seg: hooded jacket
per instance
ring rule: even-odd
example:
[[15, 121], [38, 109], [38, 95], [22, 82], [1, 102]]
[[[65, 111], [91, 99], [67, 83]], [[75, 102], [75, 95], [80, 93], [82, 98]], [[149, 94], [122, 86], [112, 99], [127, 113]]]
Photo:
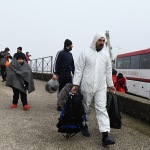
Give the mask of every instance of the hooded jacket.
[[30, 67], [26, 61], [25, 60], [22, 66], [14, 57], [7, 69], [7, 73], [6, 86], [8, 86], [16, 88], [25, 93], [27, 89], [29, 94], [30, 93], [35, 90], [34, 83], [32, 75], [32, 71]]
[[115, 85], [117, 78], [117, 76], [116, 75], [112, 75], [113, 84]]
[[115, 84], [116, 91], [124, 93], [126, 93], [125, 90], [126, 83], [126, 79], [124, 77], [119, 79], [118, 79]]
[[110, 58], [110, 56], [107, 50], [104, 47], [101, 51], [97, 52], [96, 47], [96, 43], [98, 39], [105, 36], [100, 34], [96, 34], [94, 38], [90, 47], [90, 48], [87, 49], [83, 51], [79, 57], [79, 58], [75, 67], [75, 74], [73, 80], [73, 84], [78, 86], [81, 85], [81, 90], [88, 92], [94, 92], [94, 93], [101, 90], [102, 89], [113, 86], [112, 77], [112, 68]]

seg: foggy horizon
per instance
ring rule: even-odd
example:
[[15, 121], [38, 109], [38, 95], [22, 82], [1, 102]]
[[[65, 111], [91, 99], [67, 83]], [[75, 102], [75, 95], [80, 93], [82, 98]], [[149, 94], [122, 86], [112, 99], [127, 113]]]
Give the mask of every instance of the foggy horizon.
[[149, 18], [150, 10], [149, 8], [150, 2], [147, 0], [142, 1], [142, 0], [137, 1], [133, 0], [132, 1], [126, 0], [118, 1], [120, 0], [111, 1], [107, 0], [105, 1], [99, 0], [87, 1], [83, 0], [81, 1], [77, 0], [75, 1], [65, 0], [61, 1], [57, 0], [31, 0], [33, 1], [25, 0], [0, 0], [1, 3], [0, 8], [1, 28], [0, 29], [0, 51], [4, 51], [5, 47], [9, 47], [11, 55], [12, 55], [17, 51], [17, 47], [21, 46], [24, 53], [28, 51], [32, 55], [31, 59], [40, 58], [48, 56], [52, 56], [55, 58], [56, 53], [63, 48], [63, 46], [65, 39], [70, 39], [73, 43], [73, 48], [72, 53], [75, 60], [76, 61], [79, 55], [84, 49], [89, 47], [93, 39], [95, 34], [99, 32], [105, 34], [106, 30], [109, 31], [110, 36], [110, 40], [112, 48], [113, 57], [119, 54], [150, 48], [149, 44], [150, 34], [150, 25]]

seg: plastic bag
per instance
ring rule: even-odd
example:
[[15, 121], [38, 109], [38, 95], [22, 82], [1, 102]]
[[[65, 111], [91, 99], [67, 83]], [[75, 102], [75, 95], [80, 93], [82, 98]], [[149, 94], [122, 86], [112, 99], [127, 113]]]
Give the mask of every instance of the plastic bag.
[[45, 86], [45, 90], [50, 93], [54, 93], [58, 90], [59, 86], [59, 84], [57, 80], [54, 80], [52, 79], [48, 81]]
[[9, 65], [9, 63], [8, 59], [5, 63], [5, 64], [6, 69]]

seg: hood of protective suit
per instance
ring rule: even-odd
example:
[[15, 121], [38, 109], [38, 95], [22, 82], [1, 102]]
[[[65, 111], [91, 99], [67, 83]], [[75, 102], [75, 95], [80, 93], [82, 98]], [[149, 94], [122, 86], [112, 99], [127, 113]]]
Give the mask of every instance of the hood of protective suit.
[[[101, 38], [105, 38], [105, 42], [106, 40], [106, 38], [104, 34], [97, 33], [96, 35], [95, 35], [90, 47], [95, 50], [96, 50], [96, 44], [97, 40]], [[104, 46], [105, 46], [105, 45], [104, 44]]]
[[100, 38], [105, 36], [101, 34], [96, 34], [92, 42], [91, 46], [83, 51], [79, 57], [77, 63], [76, 62], [75, 72], [73, 80], [73, 84], [76, 85], [80, 85], [82, 91], [92, 92], [94, 93], [101, 90], [102, 89], [106, 89], [107, 85], [109, 87], [113, 86], [112, 77], [112, 70], [110, 56], [108, 52], [107, 52], [105, 48], [98, 52], [96, 51], [95, 47], [96, 41]]

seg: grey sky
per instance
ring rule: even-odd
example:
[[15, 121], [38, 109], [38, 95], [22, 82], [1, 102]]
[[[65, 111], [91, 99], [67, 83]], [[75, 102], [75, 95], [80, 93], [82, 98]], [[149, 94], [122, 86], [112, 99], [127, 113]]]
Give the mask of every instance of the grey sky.
[[11, 54], [15, 53], [17, 47], [22, 46], [23, 48], [23, 52], [29, 51], [33, 58], [39, 58], [47, 56], [55, 56], [58, 50], [62, 50], [64, 41], [67, 37], [73, 41], [73, 48], [72, 52], [76, 61], [81, 51], [88, 47], [91, 43], [95, 34], [98, 32], [106, 33], [104, 31], [109, 30], [110, 34], [110, 38], [113, 49], [113, 55], [114, 55], [126, 52], [150, 48], [150, 1], [148, 0], [0, 0], [0, 50], [4, 50], [5, 47], [9, 47]]

